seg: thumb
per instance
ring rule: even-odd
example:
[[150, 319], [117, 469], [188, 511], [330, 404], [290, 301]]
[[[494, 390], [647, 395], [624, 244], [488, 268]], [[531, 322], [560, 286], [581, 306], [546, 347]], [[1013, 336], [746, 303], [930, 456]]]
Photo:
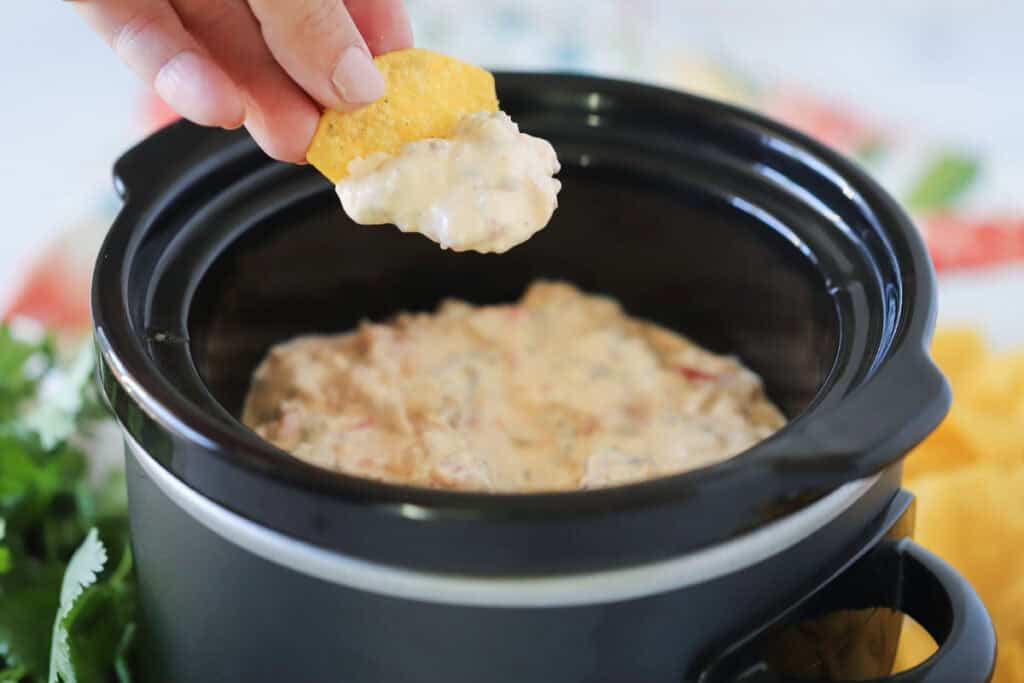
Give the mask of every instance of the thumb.
[[342, 0], [299, 0], [288, 2], [277, 0], [250, 0], [250, 5], [261, 26], [264, 38], [275, 58], [297, 84], [324, 107], [341, 110], [350, 110], [372, 102], [384, 94], [385, 84], [382, 76], [373, 62], [366, 44]]

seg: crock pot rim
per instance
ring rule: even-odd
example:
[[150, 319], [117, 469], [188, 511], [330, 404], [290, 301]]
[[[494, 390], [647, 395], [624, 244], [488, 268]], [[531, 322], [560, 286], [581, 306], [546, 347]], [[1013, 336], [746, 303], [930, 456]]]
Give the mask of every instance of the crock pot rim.
[[[896, 391], [907, 393], [915, 414], [900, 417], [901, 430], [880, 430], [873, 436], [838, 430], [839, 435], [859, 441], [837, 445], [831, 429], [813, 423], [824, 417], [812, 408], [772, 437], [733, 458], [678, 475], [606, 489], [526, 494], [497, 494], [426, 489], [372, 481], [330, 472], [296, 460], [278, 460], [272, 470], [254, 471], [257, 476], [281, 477], [316, 492], [376, 504], [400, 515], [459, 516], [465, 513], [522, 518], [574, 515], [659, 504], [696, 487], [707, 487], [733, 479], [752, 480], [783, 469], [795, 487], [802, 477], [808, 485], [833, 486], [873, 474], [928, 435], [949, 407], [949, 392], [944, 380], [927, 355], [927, 346], [934, 324], [935, 278], [923, 241], [906, 215], [886, 192], [853, 163], [808, 137], [756, 113], [691, 94], [626, 81], [565, 74], [496, 73], [499, 89], [545, 79], [550, 87], [572, 87], [627, 95], [660, 97], [682, 107], [711, 109], [724, 117], [734, 117], [760, 129], [841, 177], [883, 224], [895, 227], [909, 256], [910, 301], [905, 301], [885, 356], [856, 389], [863, 406], [840, 405], [831, 416], [833, 425], [857, 424], [849, 417], [879, 396]], [[251, 465], [230, 455], [239, 443], [236, 433], [187, 405], [164, 378], [155, 373], [125, 305], [100, 296], [101, 291], [119, 291], [127, 276], [123, 260], [133, 239], [140, 237], [132, 230], [141, 217], [158, 215], [182, 188], [210, 172], [201, 159], [190, 159], [180, 175], [163, 176], [155, 190], [133, 175], [134, 162], [150, 141], [145, 141], [125, 154], [115, 165], [115, 184], [126, 202], [103, 244], [94, 273], [92, 306], [101, 363], [141, 410], [166, 428], [240, 467]], [[875, 457], [851, 457], [871, 450]], [[168, 128], [191, 127], [181, 121]], [[267, 443], [267, 453], [280, 453]]]
[[244, 550], [305, 575], [333, 583], [393, 597], [440, 603], [493, 607], [559, 607], [618, 602], [647, 597], [714, 580], [731, 573], [742, 571], [787, 551], [793, 545], [821, 530], [878, 486], [882, 473], [847, 483], [805, 507], [738, 536], [664, 560], [610, 569], [532, 576], [504, 576], [439, 573], [389, 565], [347, 556], [263, 527], [191, 489], [165, 469], [129, 436], [127, 450], [158, 489], [193, 519], [228, 542]]

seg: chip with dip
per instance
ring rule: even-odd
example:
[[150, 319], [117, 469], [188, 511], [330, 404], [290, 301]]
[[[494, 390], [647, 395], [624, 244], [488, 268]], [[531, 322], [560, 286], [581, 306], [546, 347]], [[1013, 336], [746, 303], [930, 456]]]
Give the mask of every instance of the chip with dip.
[[413, 48], [383, 54], [374, 60], [386, 80], [385, 96], [366, 107], [350, 112], [325, 111], [307, 153], [307, 160], [335, 184], [343, 208], [352, 220], [363, 225], [395, 224], [402, 232], [417, 232], [453, 251], [503, 252], [523, 242], [547, 225], [556, 207], [560, 183], [553, 176], [560, 170], [556, 153], [548, 141], [523, 133], [506, 113], [499, 111], [493, 76], [484, 69], [425, 49]]

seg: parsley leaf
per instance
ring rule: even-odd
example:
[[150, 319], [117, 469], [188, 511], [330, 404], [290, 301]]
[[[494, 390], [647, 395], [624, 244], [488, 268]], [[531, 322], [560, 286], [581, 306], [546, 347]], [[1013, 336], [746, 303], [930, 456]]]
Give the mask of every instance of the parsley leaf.
[[106, 419], [93, 379], [93, 348], [86, 342], [69, 353], [53, 336], [27, 326], [22, 331], [0, 323], [0, 683], [41, 683], [60, 680], [66, 683], [132, 683], [129, 662], [134, 637], [135, 586], [129, 544], [123, 470], [115, 470], [106, 476], [103, 468], [93, 468], [81, 444], [89, 442], [86, 431], [95, 420]]

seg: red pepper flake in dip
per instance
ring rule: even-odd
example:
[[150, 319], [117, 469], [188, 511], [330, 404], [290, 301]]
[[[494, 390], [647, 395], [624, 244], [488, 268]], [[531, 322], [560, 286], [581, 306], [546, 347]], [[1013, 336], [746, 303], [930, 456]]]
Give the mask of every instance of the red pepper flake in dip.
[[684, 377], [690, 380], [697, 381], [714, 381], [719, 378], [717, 375], [697, 369], [697, 368], [686, 366], [678, 366], [677, 371]]

